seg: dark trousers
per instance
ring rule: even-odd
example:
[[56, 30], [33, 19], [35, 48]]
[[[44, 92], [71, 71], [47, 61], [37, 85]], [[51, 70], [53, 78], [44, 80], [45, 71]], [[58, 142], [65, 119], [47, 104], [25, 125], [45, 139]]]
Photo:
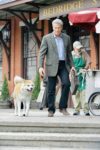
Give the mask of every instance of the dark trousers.
[[61, 96], [59, 104], [59, 109], [66, 109], [67, 107], [68, 98], [69, 94], [70, 86], [69, 74], [65, 66], [65, 61], [59, 61], [59, 65], [57, 75], [53, 77], [49, 76], [48, 79], [48, 111], [53, 111], [51, 112], [55, 113], [55, 94], [56, 90], [57, 76], [59, 76], [61, 80], [61, 89], [62, 87], [61, 92]]

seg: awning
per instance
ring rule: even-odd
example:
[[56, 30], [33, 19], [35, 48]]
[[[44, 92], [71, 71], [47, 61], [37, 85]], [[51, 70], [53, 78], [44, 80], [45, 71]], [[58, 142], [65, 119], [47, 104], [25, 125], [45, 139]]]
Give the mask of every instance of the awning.
[[68, 16], [69, 21], [71, 25], [78, 25], [88, 29], [91, 30], [95, 29], [96, 22], [97, 23], [100, 19], [100, 8], [91, 8], [93, 9], [86, 10], [75, 12], [70, 13]]

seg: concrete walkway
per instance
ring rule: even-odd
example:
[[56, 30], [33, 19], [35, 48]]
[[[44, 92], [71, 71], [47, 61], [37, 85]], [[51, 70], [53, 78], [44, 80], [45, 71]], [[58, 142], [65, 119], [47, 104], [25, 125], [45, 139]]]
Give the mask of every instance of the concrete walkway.
[[71, 115], [73, 114], [73, 109], [68, 109], [68, 110], [70, 114], [70, 116], [64, 116], [57, 110], [54, 116], [55, 117], [48, 117], [48, 111], [46, 109], [42, 110], [36, 109], [31, 109], [29, 113], [29, 116], [27, 117], [19, 117], [14, 115], [14, 109], [0, 109], [0, 122], [9, 122], [7, 123], [12, 122], [24, 122], [22, 123], [26, 122], [26, 123], [30, 122], [35, 123], [35, 122], [40, 123], [64, 123], [71, 124], [71, 123], [75, 125], [75, 123], [83, 124], [87, 124], [89, 123], [98, 125], [100, 128], [100, 117], [98, 116], [92, 116], [94, 115], [88, 116], [84, 116], [83, 112], [82, 111], [80, 116], [75, 116]]
[[[100, 117], [94, 116], [93, 115], [89, 116], [84, 116], [84, 114], [82, 111], [80, 116], [74, 116], [72, 115], [74, 110], [72, 109], [67, 109], [70, 114], [69, 116], [64, 116], [60, 113], [58, 109], [57, 110], [54, 116], [55, 117], [48, 117], [48, 113], [47, 109], [42, 110], [36, 109], [31, 109], [28, 117], [19, 117], [14, 115], [14, 109], [0, 109], [0, 142], [1, 140], [0, 146], [0, 150], [75, 150], [79, 149], [80, 150], [84, 150], [83, 146], [85, 146], [85, 150], [99, 150], [100, 132]], [[58, 142], [57, 143], [53, 145], [52, 141]], [[63, 144], [64, 144], [61, 148], [62, 140], [60, 139], [63, 139]], [[26, 140], [27, 142], [27, 148], [26, 145]], [[74, 145], [73, 148], [72, 147], [71, 149], [72, 145]], [[24, 143], [23, 145], [23, 141], [25, 141]], [[10, 144], [7, 143], [10, 142]], [[34, 142], [35, 139], [35, 144]], [[80, 144], [81, 146], [78, 145]]]

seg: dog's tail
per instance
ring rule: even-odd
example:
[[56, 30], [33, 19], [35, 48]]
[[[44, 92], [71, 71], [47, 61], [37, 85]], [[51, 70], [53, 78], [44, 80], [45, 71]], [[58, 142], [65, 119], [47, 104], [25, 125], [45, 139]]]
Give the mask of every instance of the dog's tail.
[[20, 83], [24, 81], [24, 79], [19, 76], [15, 76], [14, 79], [14, 84], [17, 85], [15, 84]]

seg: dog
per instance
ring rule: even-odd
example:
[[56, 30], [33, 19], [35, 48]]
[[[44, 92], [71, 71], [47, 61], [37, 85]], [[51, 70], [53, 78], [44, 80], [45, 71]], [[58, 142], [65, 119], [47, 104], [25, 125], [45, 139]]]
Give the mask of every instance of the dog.
[[[15, 111], [15, 115], [20, 116], [28, 116], [29, 112], [30, 105], [32, 94], [32, 90], [33, 92], [34, 85], [32, 80], [26, 80], [22, 78], [19, 76], [15, 76], [14, 79], [14, 83], [15, 87], [14, 88], [13, 95], [12, 95], [14, 99], [14, 105]], [[21, 104], [23, 104], [23, 109], [21, 109]]]

